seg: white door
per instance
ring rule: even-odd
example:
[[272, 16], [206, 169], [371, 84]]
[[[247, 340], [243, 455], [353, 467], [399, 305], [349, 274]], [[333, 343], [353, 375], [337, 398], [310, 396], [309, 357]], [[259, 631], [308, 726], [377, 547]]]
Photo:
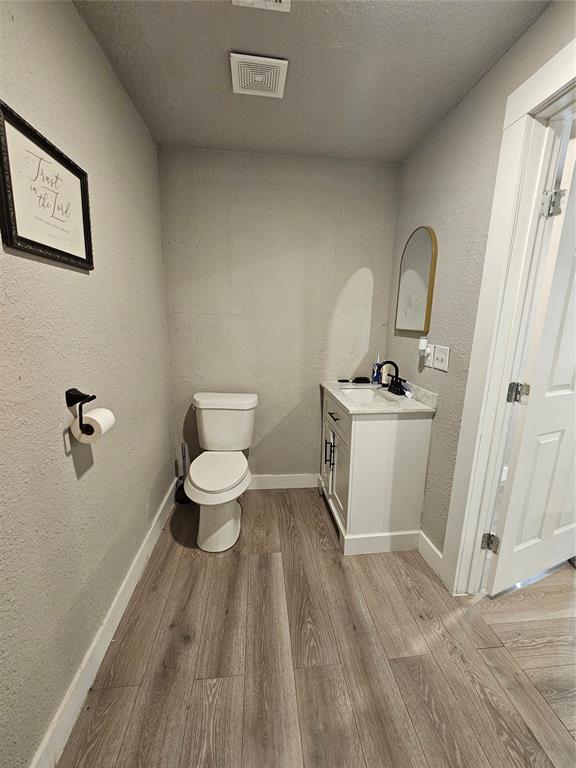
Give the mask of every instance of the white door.
[[[556, 185], [568, 190], [562, 205], [563, 213], [549, 218], [531, 292], [521, 309], [525, 334], [517, 368], [519, 379], [530, 384], [530, 394], [519, 403], [512, 403], [511, 427], [507, 457], [508, 473], [497, 511], [498, 554], [492, 560], [488, 581], [488, 593], [495, 594], [576, 554], [575, 474], [576, 298], [576, 199], [574, 177], [575, 148], [574, 126], [573, 122], [564, 124], [565, 150], [561, 153], [554, 173]], [[539, 209], [534, 215], [543, 216]]]

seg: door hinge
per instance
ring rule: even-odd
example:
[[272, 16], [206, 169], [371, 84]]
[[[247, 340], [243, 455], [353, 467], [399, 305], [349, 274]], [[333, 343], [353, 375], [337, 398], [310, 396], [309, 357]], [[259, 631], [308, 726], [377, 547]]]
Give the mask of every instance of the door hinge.
[[547, 218], [559, 215], [562, 213], [562, 200], [568, 190], [564, 189], [552, 189], [544, 192], [541, 209], [541, 216]]
[[510, 382], [507, 392], [507, 402], [515, 403], [524, 403], [521, 397], [528, 397], [530, 393], [530, 384], [523, 382]]
[[495, 554], [498, 554], [500, 543], [499, 538], [494, 532], [488, 532], [483, 534], [481, 541], [481, 549], [485, 549], [489, 550]]

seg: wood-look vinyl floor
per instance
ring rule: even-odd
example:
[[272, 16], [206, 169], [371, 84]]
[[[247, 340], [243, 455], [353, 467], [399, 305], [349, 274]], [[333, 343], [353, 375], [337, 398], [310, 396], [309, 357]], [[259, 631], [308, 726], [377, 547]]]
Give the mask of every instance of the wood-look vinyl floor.
[[162, 534], [113, 640], [57, 768], [573, 768], [576, 764], [576, 659], [575, 654], [576, 572], [567, 564], [539, 581], [494, 600], [451, 596], [417, 552], [343, 557], [325, 503], [315, 490], [251, 491], [243, 496], [242, 536], [234, 548], [218, 555], [203, 553], [195, 547], [196, 513], [192, 506], [177, 508]]

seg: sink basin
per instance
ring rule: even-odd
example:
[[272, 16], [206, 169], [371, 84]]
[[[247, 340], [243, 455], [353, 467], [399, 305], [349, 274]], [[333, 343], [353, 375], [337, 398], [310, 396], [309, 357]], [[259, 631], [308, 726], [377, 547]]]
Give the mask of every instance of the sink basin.
[[372, 387], [342, 387], [341, 390], [345, 395], [355, 403], [360, 404], [367, 404], [377, 402], [383, 399], [392, 402], [396, 402], [401, 399], [399, 395], [390, 394], [386, 389], [376, 389]]
[[373, 388], [369, 388], [349, 387], [351, 388], [344, 387], [341, 391], [355, 403], [364, 404], [373, 402], [377, 400], [379, 396], [379, 392]]
[[427, 414], [430, 418], [434, 415], [436, 394], [417, 388], [416, 393], [430, 399], [430, 405], [415, 396], [410, 398], [390, 393], [387, 388], [367, 383], [357, 384], [338, 382], [326, 382], [321, 385], [328, 397], [340, 404], [341, 409], [352, 417], [363, 415], [371, 415], [382, 414], [388, 416], [400, 414]]

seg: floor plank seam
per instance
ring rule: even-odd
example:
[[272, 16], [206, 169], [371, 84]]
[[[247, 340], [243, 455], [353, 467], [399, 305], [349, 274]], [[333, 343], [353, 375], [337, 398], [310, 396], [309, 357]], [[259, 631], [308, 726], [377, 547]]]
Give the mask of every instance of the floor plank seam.
[[233, 674], [206, 675], [204, 676], [194, 677], [194, 682], [209, 680], [224, 680], [231, 679], [239, 677], [244, 677], [244, 672]]
[[[328, 597], [327, 589], [322, 571], [316, 561], [316, 565], [319, 576], [319, 582], [322, 589], [324, 602], [332, 630], [333, 635], [336, 641], [336, 627], [332, 611]], [[362, 740], [358, 720], [358, 716], [354, 707], [351, 702], [351, 708], [359, 744], [362, 750], [362, 756], [364, 768], [368, 768], [368, 761], [366, 755], [366, 750]], [[342, 670], [344, 683], [349, 701], [352, 702], [350, 687], [349, 682], [344, 670], [343, 661], [338, 643], [336, 642], [336, 653], [339, 659], [339, 663]], [[318, 551], [321, 557], [324, 551]]]
[[[319, 567], [317, 558], [316, 557], [314, 562], [318, 575], [318, 579], [321, 589], [323, 602], [330, 625], [335, 643], [335, 652], [338, 659], [338, 663], [342, 666], [342, 660], [338, 644], [336, 641], [336, 629], [329, 603], [327, 591], [321, 569]], [[318, 554], [322, 555], [323, 551], [321, 550], [315, 550]]]
[[243, 660], [243, 680], [242, 703], [242, 721], [241, 725], [240, 754], [240, 768], [242, 768], [244, 761], [244, 736], [245, 714], [245, 707], [247, 684], [247, 656], [248, 626], [248, 608], [250, 596], [251, 581], [250, 578], [250, 554], [246, 555], [248, 563], [247, 577], [246, 600], [244, 609], [245, 611], [244, 649]]
[[[162, 611], [153, 639], [150, 645], [150, 651], [147, 657], [142, 677], [139, 684], [136, 686], [139, 690], [136, 696], [136, 701], [140, 693], [141, 688], [145, 678], [145, 673], [148, 666], [151, 654], [159, 634], [163, 616], [164, 616], [168, 603], [169, 597], [173, 588], [177, 570], [180, 564], [183, 554], [183, 548], [177, 559], [172, 578], [170, 582], [170, 586], [167, 592]], [[114, 764], [111, 768], [122, 768], [119, 763], [125, 741], [132, 721], [136, 716], [136, 706], [134, 705], [126, 722], [123, 730], [123, 734]], [[169, 524], [175, 511], [173, 510], [166, 524], [168, 531], [167, 535], [171, 535]]]
[[[294, 655], [292, 645], [292, 638], [290, 628], [290, 617], [287, 608], [288, 628], [288, 634], [290, 645], [290, 657], [292, 660], [292, 676], [298, 721], [298, 730], [300, 738], [300, 750], [302, 761], [302, 768], [305, 764], [305, 759], [303, 747], [303, 738], [300, 714], [300, 707], [298, 699], [295, 669], [294, 662]], [[280, 555], [282, 566], [283, 583], [286, 606], [288, 606], [288, 596], [286, 588], [286, 572], [284, 566], [284, 555], [281, 550]], [[282, 543], [282, 539], [280, 537], [280, 543]]]
[[[400, 694], [405, 706], [407, 714], [409, 718], [417, 738], [421, 746], [428, 768], [433, 768], [425, 754], [429, 751], [429, 746], [420, 734], [420, 730], [417, 726], [410, 712], [410, 709], [392, 666], [392, 673], [397, 683]], [[442, 671], [431, 651], [427, 654], [418, 654], [414, 656], [406, 657], [402, 657], [405, 659], [431, 658], [440, 675], [442, 676]], [[486, 762], [491, 765], [492, 764], [482, 745], [478, 741], [478, 747], [486, 759]], [[474, 724], [470, 722], [470, 719], [465, 712], [461, 713], [472, 730], [474, 732]], [[449, 683], [446, 683], [450, 693], [453, 697], [457, 705], [457, 697], [455, 693], [452, 689]]]
[[[556, 762], [548, 750], [541, 742], [532, 728], [526, 721], [523, 716], [519, 713], [517, 708], [513, 702], [511, 702], [511, 706], [513, 706], [515, 710], [526, 724], [526, 726], [532, 735], [535, 741], [537, 742], [548, 758], [553, 766], [557, 768], [573, 768], [563, 764]], [[561, 727], [565, 730], [569, 737], [574, 738], [571, 732], [564, 724], [553, 710], [545, 699], [544, 700], [545, 706], [549, 709], [551, 714], [557, 719]], [[574, 760], [576, 761], [576, 748], [575, 750]]]
[[305, 758], [303, 744], [304, 739], [303, 738], [301, 719], [300, 712], [300, 703], [298, 698], [296, 680], [295, 669], [292, 665], [292, 678], [294, 686], [296, 706], [296, 710], [298, 719], [298, 730], [300, 738], [300, 749], [302, 764], [303, 768], [305, 765]]
[[341, 666], [341, 662], [340, 661], [336, 662], [333, 662], [320, 664], [304, 665], [297, 666], [293, 665], [294, 670], [306, 670], [310, 669], [310, 670], [318, 668], [328, 668], [332, 667]]
[[496, 648], [506, 647], [504, 643], [500, 642], [499, 644], [495, 645], [489, 645], [475, 646], [476, 650], [480, 651], [483, 650], [488, 650]]
[[[349, 700], [351, 703], [351, 708], [359, 744], [362, 750], [362, 755], [364, 764], [364, 768], [368, 768], [368, 761], [366, 755], [366, 750], [362, 740], [358, 720], [358, 716], [352, 703], [352, 699], [349, 682], [344, 667], [343, 662], [337, 642], [336, 645], [336, 651], [340, 661], [340, 666], [342, 670], [344, 683]], [[318, 568], [320, 578], [320, 582], [324, 594], [324, 598], [331, 626], [334, 634], [335, 632], [335, 625], [330, 604], [328, 600], [327, 591], [322, 570]]]
[[[161, 629], [163, 619], [169, 603], [169, 599], [173, 589], [176, 576], [179, 567], [184, 553], [184, 545], [178, 544], [180, 551], [174, 569], [169, 588], [166, 593], [166, 595], [158, 623], [151, 642], [149, 652], [146, 658], [146, 662], [143, 668], [142, 676], [138, 684], [139, 686], [143, 685], [146, 679], [146, 674], [151, 656]], [[171, 521], [174, 511], [173, 511], [166, 525]], [[170, 528], [168, 528], [168, 535], [172, 536]], [[176, 539], [172, 540], [176, 543]]]
[[[546, 710], [548, 718], [551, 715], [556, 726], [560, 725], [562, 729], [571, 737], [570, 731], [566, 728], [560, 719], [547, 702], [545, 698], [522, 669], [518, 666], [507, 648], [501, 649], [487, 649], [488, 653], [492, 650], [501, 650], [513, 659], [510, 667], [510, 671], [513, 676], [516, 666], [517, 668], [516, 673], [527, 682], [529, 687]], [[570, 764], [555, 760], [548, 747], [541, 741], [520, 711], [517, 704], [512, 699], [511, 694], [515, 692], [519, 684], [515, 682], [514, 687], [509, 689], [503, 686], [504, 691], [509, 700], [511, 705], [535, 740], [553, 765], [559, 768], [572, 768], [574, 760]], [[486, 651], [482, 655], [487, 662], [493, 675], [496, 677], [496, 671], [492, 666], [486, 656]]]
[[[365, 594], [361, 582], [358, 578], [352, 566], [352, 573], [356, 581], [357, 586], [362, 597], [365, 603], [372, 622], [375, 628], [377, 636], [385, 658], [389, 659], [387, 652], [379, 632], [377, 623], [370, 607], [370, 603]], [[403, 605], [408, 613], [413, 616], [412, 612], [400, 589], [398, 589], [398, 593]], [[425, 655], [427, 654], [410, 654], [412, 656]], [[394, 575], [392, 572], [392, 578], [397, 587], [397, 585], [394, 579]], [[424, 638], [424, 642], [426, 642], [426, 638]]]
[[188, 694], [185, 699], [186, 711], [186, 716], [184, 720], [180, 742], [180, 746], [176, 765], [179, 766], [182, 760], [183, 747], [189, 719], [192, 715], [192, 711], [191, 704], [196, 670], [200, 654], [201, 642], [205, 624], [206, 618], [208, 599], [210, 592], [210, 588], [214, 575], [214, 564], [215, 558], [211, 557], [210, 576], [206, 596], [204, 602], [204, 608], [202, 616], [201, 629], [199, 635], [199, 639], [196, 650], [196, 657], [194, 665], [194, 673], [188, 688]]
[[[547, 669], [558, 669], [567, 665], [563, 664], [555, 664], [551, 665], [547, 665], [531, 667], [527, 668], [532, 672], [533, 671]], [[511, 654], [513, 649], [507, 646], [504, 646]], [[491, 650], [491, 648], [481, 649], [482, 650]], [[523, 670], [525, 673], [526, 671], [524, 668]]]
[[[119, 748], [115, 759], [112, 768], [122, 768], [119, 764], [120, 757], [122, 753], [123, 746], [127, 736], [129, 727], [131, 723], [132, 719], [135, 715], [136, 705], [135, 707], [136, 700], [139, 694], [138, 690], [134, 704], [124, 726], [122, 738], [120, 742]], [[140, 689], [141, 686], [136, 686]]]
[[244, 759], [244, 735], [245, 713], [246, 682], [246, 674], [244, 674], [243, 677], [242, 705], [242, 720], [240, 730], [241, 735], [240, 742], [240, 763], [242, 767]]
[[[391, 671], [399, 690], [400, 696], [406, 710], [407, 716], [414, 731], [419, 744], [420, 744], [426, 763], [427, 768], [431, 768], [426, 753], [427, 752], [426, 745], [423, 740], [417, 728], [413, 718], [411, 714], [407, 703], [401, 688], [395, 675], [392, 666]], [[404, 657], [407, 658], [412, 658], [410, 657]]]
[[[354, 723], [359, 742], [362, 752], [362, 756], [363, 760], [364, 768], [368, 768], [368, 763], [365, 748], [360, 734], [360, 730], [358, 722], [358, 717], [354, 707], [351, 705], [352, 714], [354, 719]], [[352, 701], [351, 696], [349, 684], [347, 679], [346, 674], [343, 673], [343, 677], [344, 683], [349, 700]]]
[[553, 709], [548, 702], [546, 698], [543, 694], [538, 688], [532, 681], [523, 669], [519, 668], [521, 673], [535, 693], [541, 700], [544, 705], [563, 728], [571, 735], [569, 729], [565, 725], [562, 720], [559, 716]]
[[[526, 619], [515, 619], [513, 618], [503, 622], [497, 622], [496, 625], [498, 626], [502, 626], [502, 624], [509, 624], [524, 623], [528, 621], [533, 625], [543, 625], [556, 620], [549, 617], [544, 618], [532, 618], [528, 620]], [[570, 617], [564, 617], [564, 619], [559, 619], [558, 621], [564, 620], [568, 622], [575, 620]]]
[[139, 688], [141, 685], [141, 683], [132, 683], [130, 684], [116, 685], [108, 686], [104, 688], [96, 688], [90, 687], [88, 693], [92, 692], [101, 691], [114, 690], [118, 690], [134, 688]]

